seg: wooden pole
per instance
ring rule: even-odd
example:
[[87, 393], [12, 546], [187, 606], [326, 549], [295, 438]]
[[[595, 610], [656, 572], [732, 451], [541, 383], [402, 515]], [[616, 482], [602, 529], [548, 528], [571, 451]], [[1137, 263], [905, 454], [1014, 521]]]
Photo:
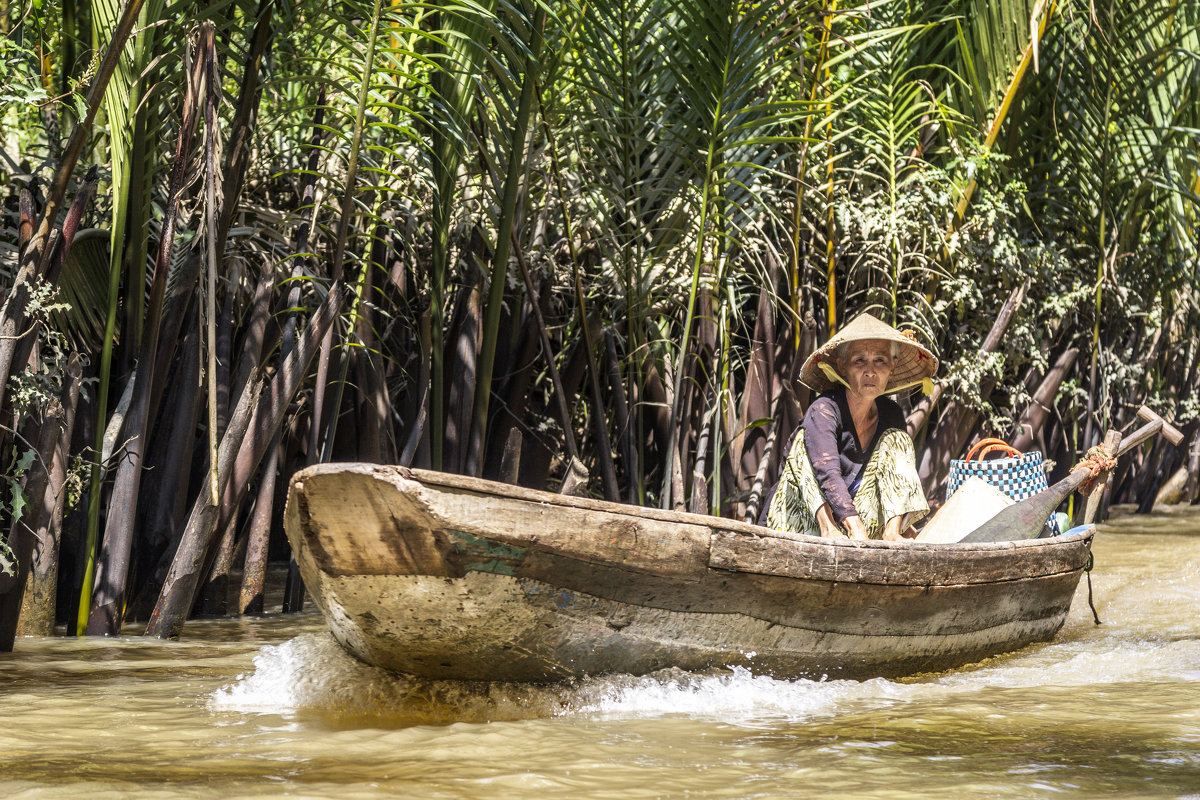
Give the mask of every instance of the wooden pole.
[[[1101, 501], [1107, 489], [1111, 486], [1113, 473], [1109, 472], [1103, 481], [1096, 481], [1088, 495], [1081, 524], [1090, 524], [1097, 521], [1097, 516], [1100, 510]], [[1101, 447], [1107, 456], [1114, 459], [1119, 451], [1122, 435], [1121, 430], [1110, 430], [1106, 435]]]

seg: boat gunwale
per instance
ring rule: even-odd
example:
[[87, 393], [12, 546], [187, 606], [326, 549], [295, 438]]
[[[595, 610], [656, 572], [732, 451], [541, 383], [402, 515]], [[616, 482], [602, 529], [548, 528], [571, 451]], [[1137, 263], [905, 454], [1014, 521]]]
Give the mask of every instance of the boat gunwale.
[[560, 494], [479, 478], [397, 465], [384, 465], [365, 462], [332, 462], [308, 466], [294, 473], [290, 484], [310, 476], [347, 471], [385, 475], [394, 474], [417, 483], [490, 496], [671, 523], [708, 527], [715, 532], [731, 532], [762, 539], [778, 539], [833, 548], [894, 550], [898, 553], [924, 553], [951, 552], [964, 555], [1025, 549], [1055, 549], [1074, 544], [1081, 544], [1093, 538], [1094, 528], [1075, 533], [1043, 538], [989, 542], [961, 542], [933, 543], [910, 540], [896, 541], [831, 538], [781, 531], [734, 519], [696, 513], [661, 509]]

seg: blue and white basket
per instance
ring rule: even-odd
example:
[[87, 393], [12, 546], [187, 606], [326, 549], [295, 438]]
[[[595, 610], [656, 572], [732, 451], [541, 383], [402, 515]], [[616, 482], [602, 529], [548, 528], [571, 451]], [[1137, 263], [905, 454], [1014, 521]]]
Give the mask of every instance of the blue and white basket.
[[[974, 476], [984, 480], [1018, 502], [1049, 488], [1043, 464], [1043, 458], [1039, 450], [1021, 454], [999, 439], [984, 439], [977, 443], [964, 459], [951, 459], [947, 497], [953, 494], [962, 484], [967, 477]], [[984, 456], [993, 449], [999, 448], [1011, 453], [1009, 457], [985, 460]], [[1060, 535], [1061, 530], [1056, 519], [1052, 515], [1046, 522], [1054, 535]]]

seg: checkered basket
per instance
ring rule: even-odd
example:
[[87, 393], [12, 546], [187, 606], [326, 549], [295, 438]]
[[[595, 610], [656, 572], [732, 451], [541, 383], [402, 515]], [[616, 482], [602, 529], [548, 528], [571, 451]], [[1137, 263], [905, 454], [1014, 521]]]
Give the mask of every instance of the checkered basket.
[[[960, 487], [967, 477], [976, 476], [994, 486], [1016, 501], [1020, 501], [1049, 488], [1040, 451], [1033, 451], [1023, 454], [999, 439], [990, 438], [981, 440], [969, 451], [964, 459], [951, 459], [947, 497], [951, 496]], [[1056, 519], [1052, 516], [1046, 521], [1055, 536], [1061, 533]], [[993, 451], [1007, 453], [1006, 457], [988, 460], [984, 458]]]

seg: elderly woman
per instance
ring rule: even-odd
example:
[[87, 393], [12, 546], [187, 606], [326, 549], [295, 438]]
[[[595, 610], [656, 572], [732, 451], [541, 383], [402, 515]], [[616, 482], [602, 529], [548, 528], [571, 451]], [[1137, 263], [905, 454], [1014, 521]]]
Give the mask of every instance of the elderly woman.
[[899, 540], [912, 524], [930, 511], [917, 474], [913, 444], [905, 429], [905, 420], [899, 404], [884, 395], [919, 384], [928, 387], [938, 362], [931, 352], [916, 342], [911, 332], [901, 332], [870, 315], [862, 313], [811, 355], [802, 368], [801, 381], [822, 393], [811, 405], [787, 447], [780, 480], [766, 508], [765, 524], [779, 530], [830, 537], [848, 535], [852, 538]]

